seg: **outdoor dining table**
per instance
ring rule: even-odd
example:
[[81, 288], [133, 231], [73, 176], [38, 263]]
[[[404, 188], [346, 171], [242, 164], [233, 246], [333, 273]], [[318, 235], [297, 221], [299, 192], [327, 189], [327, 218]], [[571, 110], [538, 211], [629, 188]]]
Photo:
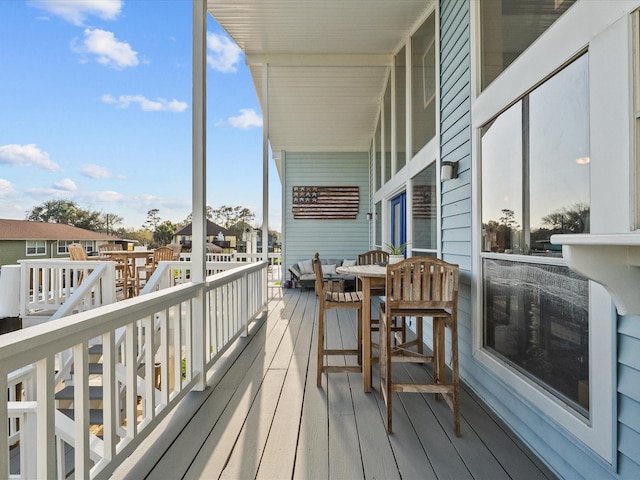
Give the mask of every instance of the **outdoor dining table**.
[[[123, 278], [125, 298], [129, 298], [137, 294], [136, 290], [138, 283], [138, 278], [135, 260], [139, 258], [145, 259], [145, 264], [149, 262], [149, 258], [153, 256], [153, 250], [123, 250], [119, 251], [105, 251], [101, 252], [101, 255], [110, 257], [114, 261], [119, 262], [125, 265], [123, 272]], [[136, 286], [133, 290], [128, 288], [130, 278], [134, 280]]]
[[387, 268], [381, 265], [355, 265], [353, 266], [339, 267], [335, 268], [337, 273], [353, 275], [357, 276], [361, 280], [363, 294], [362, 321], [363, 352], [362, 356], [363, 388], [364, 392], [370, 392], [371, 388], [372, 370], [371, 317], [371, 292], [374, 287], [378, 289], [385, 285]]

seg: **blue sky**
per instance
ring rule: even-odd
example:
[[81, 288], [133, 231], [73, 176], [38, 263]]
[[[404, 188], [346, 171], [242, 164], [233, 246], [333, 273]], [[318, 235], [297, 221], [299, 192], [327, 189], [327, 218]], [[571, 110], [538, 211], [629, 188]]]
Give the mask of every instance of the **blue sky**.
[[[121, 226], [139, 228], [147, 217], [147, 211], [156, 207], [162, 220], [181, 221], [191, 212], [191, 126], [192, 2], [185, 0], [0, 0], [0, 87], [0, 218], [24, 219], [27, 210], [50, 199], [73, 199], [82, 208], [117, 214], [125, 219]], [[241, 205], [254, 211], [258, 223], [262, 222], [262, 119], [259, 104], [243, 54], [209, 15], [207, 51], [207, 123], [207, 204], [213, 207]], [[281, 230], [280, 183], [274, 163], [270, 162], [270, 228]]]

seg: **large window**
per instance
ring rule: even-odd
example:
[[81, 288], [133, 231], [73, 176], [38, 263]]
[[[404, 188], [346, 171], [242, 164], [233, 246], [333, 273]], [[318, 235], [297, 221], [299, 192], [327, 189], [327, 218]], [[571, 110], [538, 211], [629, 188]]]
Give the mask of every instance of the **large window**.
[[391, 153], [392, 149], [391, 144], [391, 83], [389, 80], [385, 89], [384, 102], [384, 160], [385, 158], [384, 167], [384, 179], [383, 184], [389, 181], [391, 177], [392, 164]]
[[479, 2], [481, 21], [481, 88], [484, 89], [558, 19], [577, 0], [535, 0], [531, 1], [513, 0], [483, 0]]
[[435, 25], [435, 14], [432, 14], [411, 38], [412, 58], [412, 119], [412, 144], [413, 148], [412, 155], [416, 154], [435, 136], [436, 126], [436, 48]]
[[381, 134], [380, 115], [378, 118], [378, 122], [374, 137], [374, 165], [375, 191], [379, 190], [382, 184], [382, 175], [381, 164], [382, 166], [381, 157], [382, 159], [381, 150]]
[[46, 254], [46, 241], [42, 240], [32, 240], [26, 242], [26, 256], [38, 255], [42, 255]]
[[550, 235], [558, 233], [589, 233], [590, 196], [589, 191], [589, 124], [588, 55], [585, 54], [515, 103], [481, 129], [482, 201], [482, 264], [484, 347], [573, 407], [579, 413], [589, 416], [589, 301], [587, 280], [568, 269], [560, 258], [562, 250], [550, 243]]
[[405, 50], [404, 46], [395, 57], [395, 117], [396, 147], [396, 172], [404, 167], [406, 163], [406, 67]]
[[437, 204], [436, 181], [436, 167], [435, 162], [415, 176], [413, 180], [412, 213], [413, 230], [412, 233], [412, 243], [411, 247], [413, 255], [429, 254], [437, 252]]

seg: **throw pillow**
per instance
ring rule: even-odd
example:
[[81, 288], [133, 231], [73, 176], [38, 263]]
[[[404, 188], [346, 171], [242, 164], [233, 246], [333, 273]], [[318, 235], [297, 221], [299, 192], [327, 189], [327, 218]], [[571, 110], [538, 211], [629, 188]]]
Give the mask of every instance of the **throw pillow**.
[[298, 261], [301, 272], [301, 274], [312, 274], [314, 273], [313, 266], [313, 261], [311, 260]]
[[356, 265], [356, 260], [352, 260], [344, 259], [342, 265], [343, 267], [354, 266]]
[[330, 265], [322, 265], [322, 272], [323, 276], [330, 274], [336, 274], [336, 265], [334, 264]]

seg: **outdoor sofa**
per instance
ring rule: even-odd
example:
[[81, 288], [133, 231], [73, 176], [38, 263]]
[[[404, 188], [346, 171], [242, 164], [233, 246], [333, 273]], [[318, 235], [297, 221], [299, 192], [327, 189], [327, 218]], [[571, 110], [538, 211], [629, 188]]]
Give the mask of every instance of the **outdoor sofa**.
[[[340, 266], [348, 266], [356, 264], [356, 260], [330, 259], [325, 259], [321, 258], [321, 262], [324, 280], [344, 280], [344, 285], [345, 291], [355, 291], [355, 275], [350, 275], [337, 273], [336, 268]], [[303, 289], [315, 289], [315, 274], [313, 268], [313, 262], [311, 259], [299, 261], [288, 268], [293, 286]]]

